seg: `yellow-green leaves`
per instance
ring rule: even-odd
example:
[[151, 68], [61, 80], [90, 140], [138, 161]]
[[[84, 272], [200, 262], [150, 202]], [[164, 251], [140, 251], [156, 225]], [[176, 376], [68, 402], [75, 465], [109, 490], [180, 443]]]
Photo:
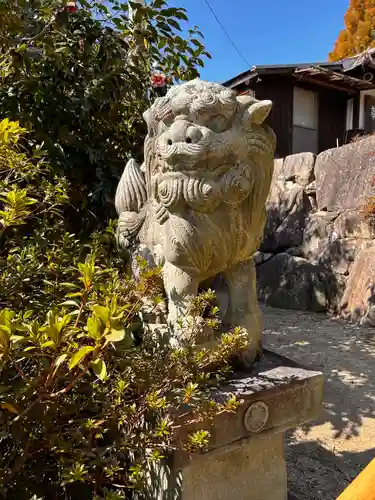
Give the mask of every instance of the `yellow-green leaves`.
[[83, 464], [76, 463], [70, 469], [65, 471], [62, 476], [65, 484], [68, 484], [76, 482], [82, 482], [86, 480], [88, 475], [88, 471], [85, 465]]
[[237, 410], [241, 403], [236, 397], [235, 394], [228, 398], [228, 399], [224, 404], [223, 406], [225, 411], [228, 412], [234, 412]]
[[109, 332], [105, 337], [107, 342], [119, 342], [123, 340], [125, 336], [125, 330], [119, 325], [114, 324], [113, 326], [110, 326]]
[[198, 451], [208, 445], [210, 437], [210, 433], [208, 431], [204, 430], [199, 430], [189, 435], [189, 440], [186, 446], [187, 450], [190, 452]]
[[94, 316], [89, 317], [87, 321], [87, 329], [89, 337], [97, 341], [101, 338], [103, 331], [103, 324], [100, 320], [96, 315], [92, 315]]
[[100, 380], [104, 381], [107, 375], [107, 371], [105, 362], [101, 359], [97, 359], [93, 361], [92, 361], [90, 366], [94, 372], [98, 377]]
[[8, 146], [9, 142], [16, 144], [18, 141], [20, 136], [26, 133], [26, 129], [21, 128], [18, 121], [11, 121], [7, 118], [0, 121], [0, 149], [4, 147]]
[[60, 318], [56, 317], [52, 311], [47, 312], [47, 326], [43, 329], [46, 335], [50, 340], [43, 344], [43, 347], [57, 347], [60, 343], [63, 337], [63, 331], [66, 326], [71, 322], [72, 316], [68, 314]]
[[91, 254], [86, 258], [85, 263], [80, 263], [78, 264], [78, 268], [81, 274], [81, 278], [80, 279], [84, 284], [86, 290], [88, 290], [92, 287], [95, 268], [95, 255]]
[[94, 305], [92, 308], [93, 311], [98, 320], [101, 321], [102, 324], [106, 325], [109, 319], [110, 312], [109, 308], [99, 305]]
[[156, 392], [149, 393], [146, 397], [146, 403], [149, 409], [155, 410], [160, 409], [162, 409], [166, 407], [166, 397], [160, 395], [160, 391], [154, 391]]
[[71, 370], [77, 366], [88, 354], [94, 351], [94, 347], [90, 346], [82, 346], [78, 351], [74, 353], [70, 360], [69, 367], [70, 371]]
[[87, 320], [87, 328], [88, 336], [95, 340], [97, 344], [103, 342], [105, 346], [108, 342], [119, 342], [125, 339], [125, 330], [122, 325], [122, 319], [126, 308], [117, 308], [117, 301], [114, 299], [108, 306], [96, 305], [92, 306], [93, 315]]
[[158, 422], [156, 426], [155, 433], [156, 436], [161, 438], [167, 436], [171, 433], [172, 427], [173, 422], [170, 420], [165, 418]]
[[8, 227], [21, 225], [25, 223], [27, 218], [31, 215], [31, 211], [27, 208], [38, 201], [28, 196], [27, 189], [22, 189], [16, 188], [0, 195], [0, 200], [3, 205], [3, 210], [0, 210], [0, 223], [3, 229], [3, 230]]
[[6, 359], [9, 353], [10, 345], [10, 331], [8, 327], [4, 325], [0, 325], [0, 360], [4, 358], [5, 359]]
[[0, 313], [0, 359], [6, 359], [9, 353], [12, 333], [15, 329], [15, 325], [13, 324], [15, 313], [5, 307]]
[[191, 400], [197, 394], [198, 390], [198, 385], [197, 383], [189, 382], [185, 390], [184, 399], [184, 403], [185, 403]]
[[54, 363], [55, 369], [59, 368], [64, 362], [67, 358], [69, 356], [65, 353], [57, 357]]

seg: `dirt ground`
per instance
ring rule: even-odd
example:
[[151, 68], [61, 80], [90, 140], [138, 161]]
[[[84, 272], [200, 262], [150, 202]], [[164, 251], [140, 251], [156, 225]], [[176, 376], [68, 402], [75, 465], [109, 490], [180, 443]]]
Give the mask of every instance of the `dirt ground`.
[[288, 435], [286, 453], [290, 491], [300, 500], [335, 500], [356, 475], [375, 457], [375, 330], [328, 318], [323, 314], [262, 307], [264, 326], [263, 344], [268, 348], [324, 373], [325, 381], [325, 394], [324, 411], [318, 420], [295, 430]]

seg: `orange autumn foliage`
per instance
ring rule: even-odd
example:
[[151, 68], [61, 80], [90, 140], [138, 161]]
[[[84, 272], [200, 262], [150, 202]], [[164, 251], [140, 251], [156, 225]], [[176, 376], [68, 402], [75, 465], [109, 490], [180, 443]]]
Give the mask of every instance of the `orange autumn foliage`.
[[350, 0], [349, 6], [344, 18], [345, 23], [345, 27], [339, 34], [333, 50], [329, 55], [329, 61], [336, 61], [348, 57], [353, 56], [371, 47], [375, 47], [375, 0]]

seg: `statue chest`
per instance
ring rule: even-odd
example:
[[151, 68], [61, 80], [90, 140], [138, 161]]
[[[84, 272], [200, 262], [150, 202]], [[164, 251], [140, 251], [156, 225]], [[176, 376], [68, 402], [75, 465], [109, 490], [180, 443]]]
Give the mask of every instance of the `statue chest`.
[[149, 213], [150, 217], [143, 231], [143, 239], [155, 246], [162, 246], [165, 259], [176, 266], [203, 277], [210, 276], [231, 265], [250, 257], [254, 243], [243, 216], [243, 206], [239, 205], [222, 204], [209, 214], [186, 209], [180, 212], [169, 212], [165, 215], [165, 219], [157, 220], [157, 211], [155, 203]]

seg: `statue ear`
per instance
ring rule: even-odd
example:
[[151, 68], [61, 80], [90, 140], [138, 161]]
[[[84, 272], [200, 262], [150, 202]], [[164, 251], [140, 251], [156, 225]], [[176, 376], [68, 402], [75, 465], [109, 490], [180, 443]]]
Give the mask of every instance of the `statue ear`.
[[236, 98], [239, 104], [241, 105], [242, 109], [250, 108], [249, 107], [249, 106], [260, 101], [258, 101], [253, 97], [249, 95], [239, 95], [241, 96], [237, 96]]
[[268, 100], [262, 100], [249, 105], [248, 111], [250, 118], [251, 123], [256, 123], [254, 124], [261, 125], [265, 121], [271, 111], [272, 107], [272, 101]]

